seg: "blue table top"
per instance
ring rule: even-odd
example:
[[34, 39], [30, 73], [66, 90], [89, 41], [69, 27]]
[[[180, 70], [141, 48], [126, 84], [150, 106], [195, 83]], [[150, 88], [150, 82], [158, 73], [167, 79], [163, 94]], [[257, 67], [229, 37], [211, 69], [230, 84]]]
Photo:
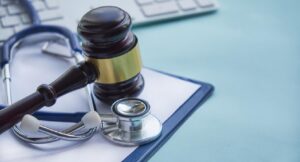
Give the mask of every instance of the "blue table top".
[[300, 1], [295, 0], [281, 1], [267, 1], [253, 0], [249, 1], [219, 0], [221, 7], [217, 13], [154, 25], [146, 26], [133, 29], [139, 38], [144, 64], [149, 67], [207, 82], [212, 83], [216, 88], [213, 96], [190, 117], [185, 123], [161, 149], [152, 157], [151, 161], [206, 161], [230, 161], [300, 161], [300, 62], [300, 26], [299, 11]]

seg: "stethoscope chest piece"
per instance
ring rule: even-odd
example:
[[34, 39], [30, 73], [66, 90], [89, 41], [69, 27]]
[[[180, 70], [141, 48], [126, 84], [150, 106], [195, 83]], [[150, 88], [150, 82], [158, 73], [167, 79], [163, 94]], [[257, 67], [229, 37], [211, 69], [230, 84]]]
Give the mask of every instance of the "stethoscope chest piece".
[[117, 122], [112, 124], [113, 123], [102, 122], [101, 127], [101, 131], [104, 136], [111, 141], [118, 144], [126, 145], [130, 146], [135, 145], [139, 145], [147, 143], [152, 141], [158, 138], [161, 133], [162, 129], [162, 125], [160, 121], [154, 116], [150, 112], [150, 105], [145, 101], [140, 99], [134, 98], [125, 98], [116, 101], [112, 106], [112, 111], [114, 115], [117, 119]]

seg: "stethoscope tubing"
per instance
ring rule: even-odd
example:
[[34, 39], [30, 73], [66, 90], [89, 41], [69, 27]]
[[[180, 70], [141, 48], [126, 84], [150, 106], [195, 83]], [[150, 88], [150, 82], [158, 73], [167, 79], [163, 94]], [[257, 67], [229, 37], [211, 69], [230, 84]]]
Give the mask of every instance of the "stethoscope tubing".
[[[42, 26], [41, 21], [39, 16], [35, 10], [33, 5], [31, 4], [29, 0], [21, 0], [20, 2], [32, 21], [32, 26], [29, 27], [13, 35], [6, 40], [0, 50], [1, 55], [0, 56], [0, 70], [5, 65], [9, 63], [11, 59], [11, 54], [10, 52], [13, 45], [25, 37], [40, 33], [51, 33], [60, 34], [68, 39], [71, 49], [75, 52], [80, 52], [81, 54], [81, 49], [77, 36], [69, 30], [67, 28], [58, 26], [48, 25], [43, 25]], [[42, 112], [43, 111], [34, 113], [37, 118], [41, 120], [52, 121], [74, 122], [78, 122], [85, 113], [60, 113]], [[2, 109], [6, 106], [0, 105], [0, 109]]]
[[[11, 53], [13, 46], [24, 38], [35, 34], [46, 33], [59, 34], [67, 38], [67, 42], [75, 58], [77, 53], [81, 53], [81, 48], [77, 36], [71, 31], [64, 27], [59, 26], [47, 25], [42, 25], [39, 16], [31, 2], [28, 0], [19, 0], [32, 22], [32, 26], [29, 27], [18, 32], [7, 39], [0, 48], [0, 69], [5, 68], [3, 67], [9, 65], [10, 61], [12, 58]], [[77, 127], [72, 126], [62, 131], [57, 131], [53, 129], [40, 125], [39, 131], [41, 131], [48, 136], [40, 137], [30, 137], [23, 133], [19, 126], [15, 125], [12, 129], [17, 136], [21, 139], [28, 142], [33, 143], [47, 143], [56, 141], [60, 139], [67, 140], [84, 140], [90, 138], [97, 130], [97, 128], [92, 128], [85, 131], [80, 134], [73, 132], [80, 129], [83, 126]], [[60, 122], [68, 122], [77, 123], [74, 125], [78, 125], [78, 123], [82, 123], [81, 119], [86, 113], [77, 112], [75, 113], [58, 113], [46, 112], [40, 111], [33, 114], [36, 118], [40, 120]], [[6, 107], [4, 105], [0, 105], [0, 110]], [[5, 78], [10, 80], [10, 78]]]
[[66, 28], [58, 26], [48, 25], [34, 25], [32, 26], [27, 28], [13, 35], [6, 40], [3, 45], [1, 51], [2, 49], [2, 53], [0, 56], [0, 64], [1, 68], [10, 61], [11, 57], [10, 51], [12, 47], [15, 43], [28, 36], [30, 36], [34, 34], [43, 33], [52, 33], [59, 34], [67, 38], [68, 38], [70, 45], [71, 49], [75, 52], [81, 52], [81, 50], [78, 39], [76, 35]]
[[30, 18], [32, 22], [32, 25], [36, 25], [41, 24], [41, 20], [33, 5], [32, 4], [29, 0], [20, 0], [20, 2], [23, 7], [26, 11], [26, 12]]
[[[86, 113], [87, 112], [80, 112], [68, 113], [56, 112], [52, 112], [38, 111], [33, 114], [33, 116], [40, 120], [48, 121], [59, 122], [64, 122], [75, 123], [80, 122], [82, 118]], [[1, 105], [0, 106], [0, 110], [4, 109], [7, 106]]]

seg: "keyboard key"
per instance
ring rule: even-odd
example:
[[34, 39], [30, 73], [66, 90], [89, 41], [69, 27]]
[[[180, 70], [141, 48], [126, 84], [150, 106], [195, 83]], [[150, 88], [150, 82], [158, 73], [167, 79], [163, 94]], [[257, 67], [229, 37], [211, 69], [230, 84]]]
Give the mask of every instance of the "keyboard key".
[[42, 21], [46, 21], [60, 19], [64, 17], [58, 12], [56, 11], [58, 10], [44, 10], [46, 11], [39, 12], [39, 16], [40, 15]]
[[0, 6], [0, 17], [2, 17], [6, 15], [6, 9], [5, 8]]
[[136, 1], [139, 5], [143, 5], [152, 3], [154, 1], [152, 0], [136, 0]]
[[4, 41], [9, 37], [14, 34], [14, 32], [12, 28], [7, 28], [3, 29], [5, 28], [1, 28], [0, 33], [0, 41]]
[[181, 9], [185, 11], [190, 10], [196, 9], [197, 7], [197, 5], [194, 0], [179, 0], [177, 1]]
[[44, 2], [42, 1], [33, 1], [32, 3], [35, 9], [38, 11], [44, 10], [46, 7]]
[[178, 12], [178, 8], [176, 2], [174, 1], [168, 1], [164, 2], [158, 3], [142, 6], [142, 10], [145, 16], [151, 17], [152, 16], [162, 15], [167, 14], [174, 13]]
[[45, 1], [47, 8], [52, 9], [60, 7], [59, 6], [58, 2], [56, 1], [58, 0], [45, 0]]
[[27, 24], [31, 23], [31, 21], [28, 15], [26, 14], [22, 14], [20, 17], [23, 24]]
[[1, 18], [1, 22], [3, 27], [7, 27], [14, 26], [20, 24], [20, 18], [17, 16], [7, 16], [9, 17], [5, 17]]
[[24, 12], [23, 8], [21, 6], [13, 4], [7, 6], [8, 12], [10, 15], [20, 14]]
[[209, 0], [197, 0], [198, 3], [200, 7], [208, 7], [213, 6], [213, 2]]

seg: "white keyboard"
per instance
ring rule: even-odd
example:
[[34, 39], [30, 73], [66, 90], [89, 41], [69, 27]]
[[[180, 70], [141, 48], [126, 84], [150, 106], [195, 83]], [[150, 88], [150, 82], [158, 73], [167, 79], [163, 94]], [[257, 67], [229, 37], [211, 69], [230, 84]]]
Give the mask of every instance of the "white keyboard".
[[[50, 24], [62, 25], [67, 27], [76, 32], [77, 23], [83, 14], [89, 10], [100, 6], [111, 5], [118, 6], [127, 11], [131, 15], [135, 26], [147, 23], [171, 19], [209, 12], [217, 10], [218, 6], [215, 1], [211, 0], [76, 0], [76, 4], [74, 0], [32, 0], [33, 5], [37, 10], [43, 23]], [[19, 4], [19, 0], [0, 0], [0, 44], [10, 36], [20, 30], [29, 26], [31, 22], [27, 15]]]
[[[4, 40], [16, 32], [30, 25], [30, 20], [27, 15], [24, 11], [22, 7], [19, 5], [18, 0], [0, 0], [0, 42]], [[32, 2], [34, 6], [38, 11], [41, 17], [42, 21], [49, 21], [54, 20], [61, 19], [64, 17], [56, 12], [59, 7], [57, 2], [56, 4], [55, 1], [51, 0], [35, 0]]]

